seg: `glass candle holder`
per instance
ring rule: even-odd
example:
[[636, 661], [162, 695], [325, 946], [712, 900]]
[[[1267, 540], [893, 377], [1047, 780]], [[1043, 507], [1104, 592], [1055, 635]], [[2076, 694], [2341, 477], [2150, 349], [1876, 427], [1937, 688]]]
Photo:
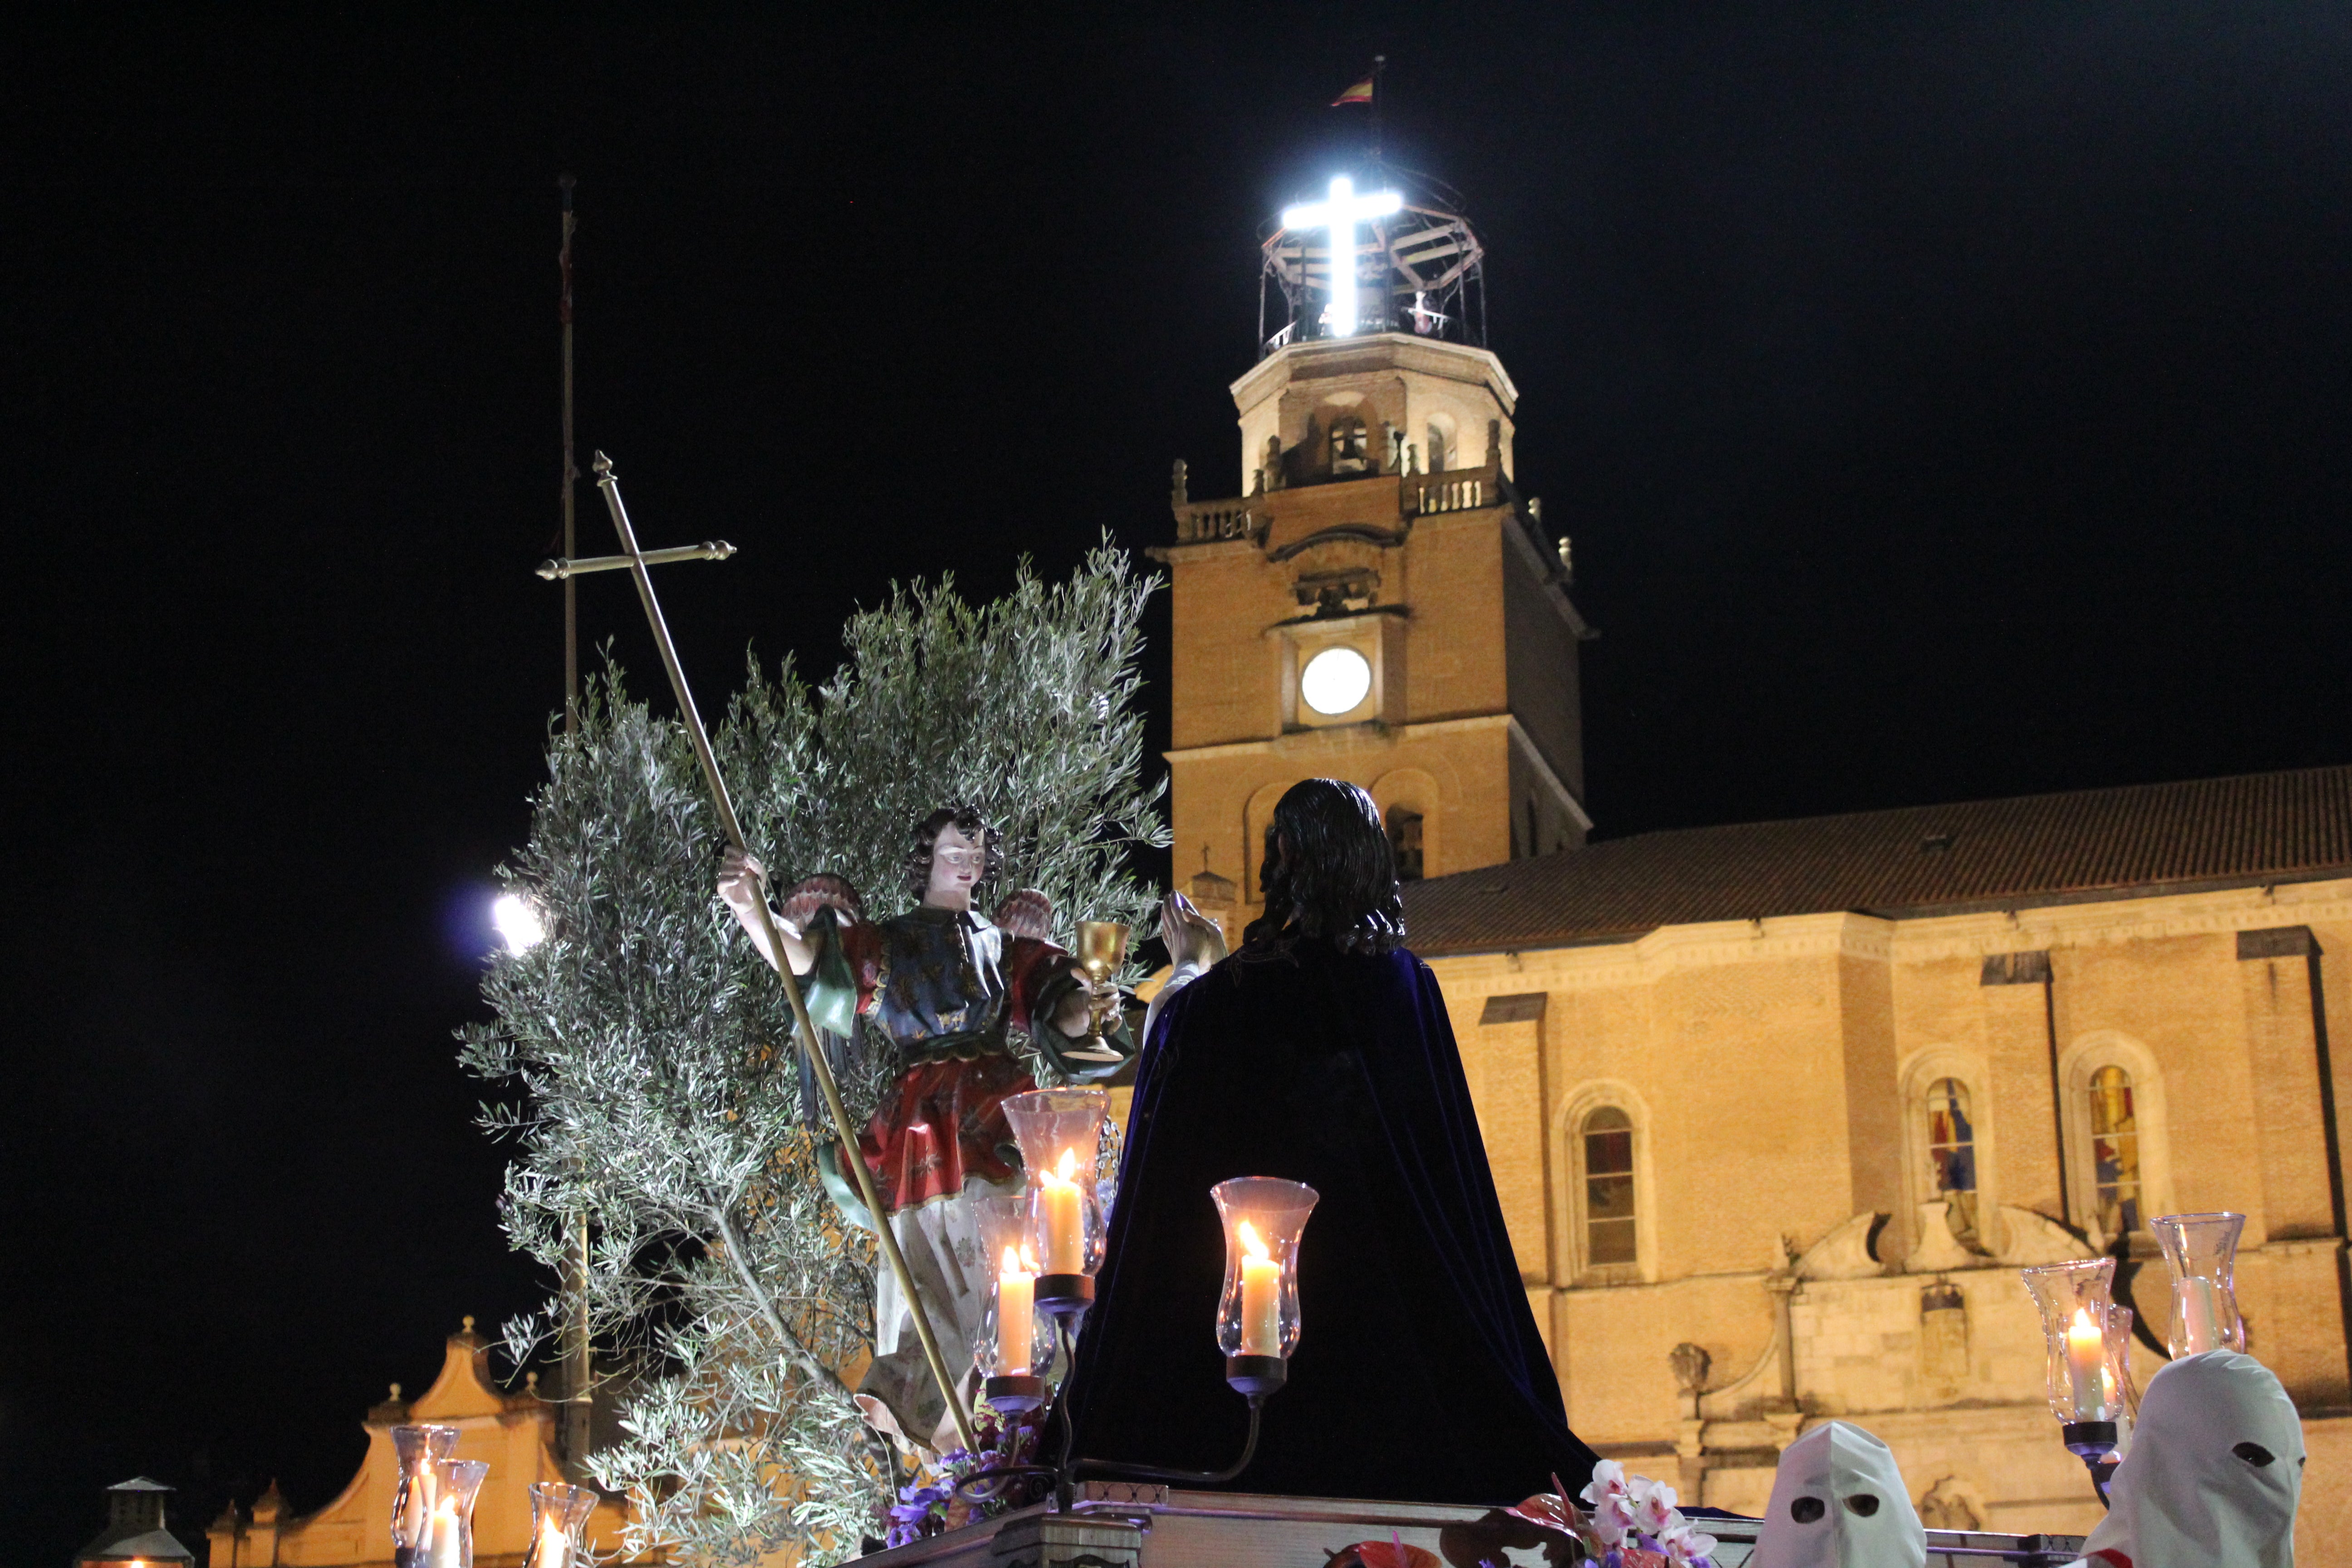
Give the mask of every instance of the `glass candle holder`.
[[437, 1498], [437, 1467], [452, 1458], [458, 1438], [457, 1428], [444, 1426], [408, 1425], [393, 1427], [392, 1436], [398, 1468], [392, 1519], [394, 1552], [396, 1568], [424, 1568], [431, 1518]]
[[2118, 1438], [2114, 1457], [2119, 1461], [2128, 1451], [2132, 1429], [2137, 1416], [2137, 1394], [2131, 1378], [2130, 1363], [2131, 1340], [2135, 1316], [2131, 1308], [2116, 1305], [2110, 1308], [2106, 1331], [2107, 1373], [2115, 1386], [2115, 1394], [2123, 1407], [2117, 1418]]
[[570, 1568], [582, 1560], [583, 1549], [582, 1533], [594, 1506], [597, 1495], [588, 1488], [560, 1482], [538, 1482], [529, 1488], [532, 1517], [530, 1544], [522, 1568]]
[[1097, 1153], [1109, 1098], [1104, 1089], [1034, 1089], [1007, 1099], [1003, 1105], [1023, 1155], [1033, 1247], [1040, 1265], [1035, 1300], [1048, 1310], [1083, 1304], [1092, 1300], [1092, 1277], [1099, 1268], [1104, 1253], [1105, 1227], [1096, 1178]]
[[2234, 1296], [2234, 1256], [2246, 1218], [2243, 1215], [2224, 1212], [2166, 1215], [2152, 1220], [2150, 1227], [2163, 1250], [2171, 1276], [2171, 1321], [2167, 1338], [2169, 1352], [2175, 1358], [2217, 1349], [2244, 1350], [2244, 1328]]
[[979, 1237], [996, 1285], [985, 1307], [978, 1351], [982, 1371], [989, 1376], [1025, 1376], [1033, 1373], [1038, 1362], [1051, 1363], [1053, 1356], [1050, 1325], [1041, 1334], [1035, 1307], [1035, 1281], [1040, 1270], [1031, 1227], [1030, 1204], [1024, 1194], [982, 1197], [974, 1205]]
[[435, 1465], [435, 1499], [428, 1521], [423, 1568], [473, 1568], [471, 1517], [478, 1493], [490, 1468], [485, 1461], [443, 1460]]
[[1211, 1192], [1223, 1223], [1226, 1249], [1225, 1275], [1216, 1323], [1217, 1344], [1229, 1359], [1229, 1381], [1235, 1361], [1288, 1360], [1302, 1333], [1297, 1291], [1297, 1256], [1301, 1232], [1319, 1197], [1314, 1189], [1298, 1183], [1269, 1177], [1240, 1177], [1218, 1184]]
[[2115, 1306], [2111, 1294], [2116, 1260], [2103, 1258], [2025, 1268], [2021, 1272], [2040, 1312], [2047, 1347], [2046, 1390], [2052, 1413], [2065, 1426], [2067, 1447], [2089, 1459], [2093, 1453], [2112, 1453], [2117, 1438], [2115, 1424], [2125, 1409], [2127, 1375], [2111, 1363]]

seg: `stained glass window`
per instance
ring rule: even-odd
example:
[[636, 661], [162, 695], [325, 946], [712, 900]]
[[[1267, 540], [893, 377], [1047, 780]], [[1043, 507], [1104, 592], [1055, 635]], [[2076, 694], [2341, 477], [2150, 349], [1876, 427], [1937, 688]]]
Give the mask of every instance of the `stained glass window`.
[[1401, 805], [1389, 810], [1386, 825], [1397, 876], [1402, 882], [1423, 879], [1423, 820], [1421, 814]]
[[1926, 1101], [1928, 1152], [1934, 1194], [1946, 1200], [1951, 1229], [1959, 1239], [1971, 1242], [1977, 1235], [1977, 1172], [1969, 1098], [1965, 1083], [1948, 1077], [1930, 1085]]
[[1636, 1262], [1633, 1125], [1623, 1110], [1602, 1106], [1586, 1117], [1583, 1127], [1587, 1262], [1592, 1266]]
[[2088, 1089], [2095, 1200], [2102, 1232], [2111, 1239], [2140, 1229], [2141, 1171], [2132, 1080], [2127, 1069], [2110, 1064], [2093, 1074]]

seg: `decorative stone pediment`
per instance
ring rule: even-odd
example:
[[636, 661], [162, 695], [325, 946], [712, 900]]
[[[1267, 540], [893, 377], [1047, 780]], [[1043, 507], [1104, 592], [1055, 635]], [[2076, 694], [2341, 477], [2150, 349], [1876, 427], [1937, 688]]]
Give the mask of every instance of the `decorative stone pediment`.
[[1792, 1270], [1801, 1280], [1832, 1280], [1875, 1278], [1886, 1272], [1871, 1249], [1875, 1234], [1887, 1216], [1881, 1213], [1864, 1212], [1833, 1228], [1797, 1258]]

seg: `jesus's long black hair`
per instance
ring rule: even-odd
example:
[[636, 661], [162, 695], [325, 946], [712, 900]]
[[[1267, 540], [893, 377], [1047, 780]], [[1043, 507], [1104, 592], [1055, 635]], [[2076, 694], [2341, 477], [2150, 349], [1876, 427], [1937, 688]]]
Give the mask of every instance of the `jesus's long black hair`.
[[1260, 879], [1266, 912], [1245, 930], [1244, 943], [1277, 943], [1300, 937], [1322, 937], [1348, 952], [1385, 952], [1402, 944], [1406, 932], [1391, 849], [1378, 810], [1367, 793], [1354, 784], [1326, 778], [1302, 780], [1280, 797], [1266, 830]]

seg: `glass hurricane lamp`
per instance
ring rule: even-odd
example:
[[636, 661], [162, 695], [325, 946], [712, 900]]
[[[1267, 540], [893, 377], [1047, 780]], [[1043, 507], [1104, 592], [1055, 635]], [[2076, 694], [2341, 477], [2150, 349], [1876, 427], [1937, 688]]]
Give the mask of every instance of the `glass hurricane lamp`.
[[595, 1505], [596, 1494], [589, 1488], [561, 1482], [537, 1482], [530, 1487], [532, 1519], [530, 1544], [522, 1568], [572, 1568], [583, 1560], [583, 1531]]
[[2063, 1445], [2084, 1461], [2103, 1502], [2105, 1499], [2105, 1482], [2118, 1458], [2130, 1397], [2128, 1365], [2129, 1312], [2112, 1301], [2115, 1259], [2104, 1257], [2025, 1268], [2020, 1272], [2039, 1310], [2046, 1342], [2045, 1389], [2052, 1412], [2061, 1423]]
[[1027, 1091], [1004, 1100], [1005, 1111], [1022, 1152], [1032, 1243], [1040, 1266], [1035, 1278], [1034, 1300], [1039, 1310], [1059, 1317], [1076, 1317], [1093, 1300], [1094, 1277], [1103, 1259], [1106, 1230], [1096, 1177], [1097, 1154], [1109, 1096], [1102, 1089], [1048, 1089]]
[[988, 1259], [995, 1284], [987, 1297], [977, 1345], [978, 1362], [984, 1377], [983, 1397], [1001, 1413], [1016, 1414], [1036, 1409], [1045, 1401], [1047, 1386], [1041, 1366], [1049, 1368], [1055, 1356], [1052, 1319], [1045, 1320], [1041, 1333], [1035, 1287], [1040, 1271], [1031, 1225], [1030, 1201], [1025, 1194], [981, 1197], [973, 1205], [982, 1256]]
[[438, 1467], [453, 1458], [459, 1434], [455, 1426], [404, 1424], [392, 1430], [398, 1471], [391, 1521], [395, 1568], [425, 1568], [432, 1517], [437, 1500]]
[[485, 1461], [441, 1460], [434, 1465], [434, 1502], [427, 1518], [425, 1544], [420, 1568], [473, 1568], [474, 1552], [472, 1514], [478, 1491], [490, 1468]]
[[2234, 1295], [2234, 1258], [2246, 1216], [2240, 1214], [2223, 1212], [2164, 1215], [2152, 1220], [2150, 1226], [2163, 1251], [2171, 1277], [2171, 1321], [2168, 1337], [2168, 1352], [2175, 1359], [2216, 1349], [2244, 1350], [2245, 1333]]
[[1302, 1331], [1297, 1282], [1299, 1238], [1319, 1196], [1312, 1187], [1279, 1178], [1235, 1177], [1215, 1185], [1211, 1191], [1223, 1225], [1227, 1261], [1216, 1322], [1216, 1341], [1227, 1358], [1227, 1381], [1244, 1394], [1263, 1394], [1281, 1385]]

